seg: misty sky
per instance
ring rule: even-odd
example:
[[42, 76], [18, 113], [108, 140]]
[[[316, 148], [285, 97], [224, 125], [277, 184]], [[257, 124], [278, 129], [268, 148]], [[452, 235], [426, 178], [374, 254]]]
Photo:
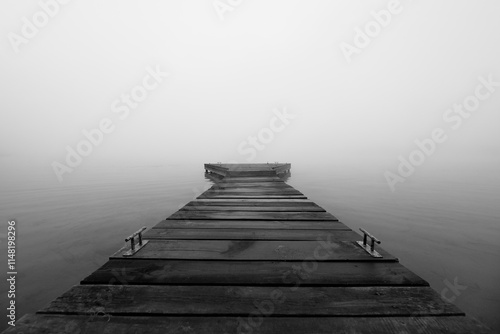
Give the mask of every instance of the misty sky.
[[[414, 140], [430, 137], [434, 128], [443, 128], [448, 138], [428, 159], [429, 163], [444, 166], [467, 160], [497, 167], [500, 153], [500, 86], [461, 122], [442, 119], [447, 110], [474, 93], [481, 77], [500, 82], [500, 3], [496, 1], [400, 1], [398, 11], [370, 40], [369, 44], [347, 59], [340, 46], [343, 42], [355, 47], [356, 33], [376, 18], [370, 13], [388, 9], [390, 1], [220, 1], [190, 1], [74, 0], [62, 5], [30, 39], [23, 37], [24, 16], [33, 24], [33, 15], [42, 10], [38, 1], [3, 0], [0, 6], [0, 78], [1, 100], [0, 162], [3, 170], [47, 174], [57, 184], [52, 165], [54, 161], [65, 164], [68, 146], [74, 149], [85, 137], [81, 131], [97, 128], [103, 119], [110, 119], [113, 127], [75, 169], [117, 165], [122, 166], [223, 161], [257, 162], [274, 161], [308, 161], [334, 164], [340, 160], [378, 164], [381, 177], [384, 169], [396, 169], [398, 155], [406, 157], [416, 148]], [[152, 89], [144, 91], [148, 95], [133, 108], [121, 99], [145, 82]], [[257, 142], [258, 151], [248, 139], [269, 127], [280, 130], [264, 130], [267, 143]], [[159, 69], [170, 74], [155, 81], [148, 70]], [[274, 119], [284, 110], [295, 118], [285, 120]]]

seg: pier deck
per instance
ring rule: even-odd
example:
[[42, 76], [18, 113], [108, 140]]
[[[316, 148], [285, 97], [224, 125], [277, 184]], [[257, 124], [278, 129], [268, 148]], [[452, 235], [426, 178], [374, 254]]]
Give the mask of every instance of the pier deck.
[[290, 171], [290, 164], [205, 164], [206, 172], [212, 174], [215, 184], [197, 198], [143, 234], [143, 239], [147, 244], [131, 256], [124, 256], [130, 247], [123, 248], [111, 256], [108, 262], [35, 314], [24, 315], [7, 333], [274, 333], [490, 333], [483, 325], [468, 317], [454, 305], [443, 300], [426, 281], [400, 264], [397, 258], [376, 246], [381, 257], [374, 257], [356, 243], [363, 238], [297, 190], [287, 184], [277, 175]]

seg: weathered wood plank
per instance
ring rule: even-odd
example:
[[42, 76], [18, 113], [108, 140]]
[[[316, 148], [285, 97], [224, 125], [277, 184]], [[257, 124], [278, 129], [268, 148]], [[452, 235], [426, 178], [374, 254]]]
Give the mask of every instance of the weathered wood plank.
[[261, 177], [272, 176], [276, 175], [276, 171], [268, 170], [270, 171], [254, 170], [249, 170], [247, 171], [229, 171], [225, 174], [230, 177]]
[[215, 181], [215, 185], [221, 185], [236, 186], [239, 184], [247, 186], [277, 186], [282, 185], [291, 186], [286, 183], [283, 179], [277, 178], [279, 179], [265, 180], [259, 180], [255, 178], [247, 178], [238, 180], [234, 178], [230, 178], [226, 177], [221, 179], [216, 182]]
[[210, 211], [178, 211], [166, 219], [183, 220], [195, 220], [199, 219], [208, 220], [212, 219], [213, 220], [292, 220], [296, 221], [300, 220], [311, 221], [335, 221], [339, 220], [328, 212], [248, 212], [236, 211], [232, 212]]
[[397, 262], [312, 262], [308, 261], [303, 263], [266, 261], [194, 261], [176, 260], [148, 260], [136, 261], [116, 259], [108, 262], [83, 280], [81, 284], [161, 285], [234, 285], [257, 286], [313, 286], [428, 286], [427, 282]]
[[283, 182], [218, 182], [212, 187], [217, 188], [225, 188], [229, 189], [236, 188], [261, 188], [284, 189], [294, 189], [293, 187]]
[[297, 230], [295, 229], [304, 230], [352, 230], [344, 224], [338, 221], [315, 221], [311, 222], [305, 221], [290, 221], [276, 220], [258, 221], [236, 220], [179, 220], [169, 219], [167, 220], [163, 220], [153, 227], [153, 229], [161, 228], [176, 229], [189, 229], [193, 228], [210, 229], [224, 228], [239, 229], [266, 229], [273, 230], [278, 229]]
[[231, 164], [205, 164], [205, 169], [211, 172], [217, 173], [222, 175], [233, 176], [237, 176], [239, 177], [244, 176], [248, 177], [271, 176], [276, 176], [278, 172], [283, 172], [290, 169], [290, 164], [285, 165], [269, 164], [270, 165], [256, 164], [251, 165]]
[[271, 212], [325, 212], [325, 210], [319, 207], [311, 206], [297, 206], [299, 205], [291, 206], [248, 206], [250, 205], [242, 206], [234, 206], [236, 205], [229, 206], [199, 205], [201, 204], [195, 205], [192, 204], [184, 206], [179, 210], [184, 211], [218, 211], [222, 212], [229, 211], [236, 211]]
[[308, 206], [321, 207], [311, 201], [306, 199], [237, 199], [232, 199], [206, 198], [201, 199], [196, 199], [185, 204], [190, 206], [203, 205], [214, 205], [218, 206], [222, 205], [227, 206], [281, 206], [287, 207], [302, 206]]
[[285, 182], [281, 178], [277, 176], [272, 176], [274, 177], [226, 177], [220, 180], [223, 182], [228, 183], [237, 183], [262, 182]]
[[[310, 241], [290, 241], [282, 240], [278, 241], [266, 240], [149, 240], [149, 242], [129, 259], [167, 259], [200, 260], [259, 260], [298, 261], [316, 259], [320, 261], [397, 261], [397, 259], [380, 248], [376, 250], [384, 257], [380, 258], [371, 257], [367, 252], [354, 242], [350, 241], [331, 241], [326, 242]], [[126, 249], [121, 249], [109, 258], [121, 258]]]
[[124, 317], [90, 313], [86, 315], [80, 315], [64, 316], [52, 314], [29, 314], [24, 316], [16, 323], [16, 327], [9, 328], [4, 334], [49, 334], [104, 333], [137, 334], [141, 333], [154, 334], [178, 334], [239, 333], [272, 334], [282, 333], [297, 334], [309, 333], [322, 334], [342, 333], [359, 334], [428, 334], [436, 333], [443, 334], [490, 334], [490, 330], [472, 318], [460, 316], [420, 317], [275, 317], [256, 311], [252, 318], [244, 317], [213, 317], [199, 316], [193, 317], [177, 316], [171, 317], [167, 316], [157, 317], [146, 316], [140, 317], [135, 316]]
[[[217, 196], [306, 196], [298, 191], [260, 191], [260, 189], [256, 189], [258, 190], [242, 191], [216, 190], [207, 190], [199, 196], [210, 196], [208, 197]], [[247, 188], [250, 189], [252, 188]]]
[[298, 190], [288, 185], [278, 183], [278, 186], [241, 186], [239, 183], [237, 187], [235, 187], [218, 184], [211, 187], [206, 190], [215, 191], [225, 191], [229, 192], [232, 191], [245, 192], [260, 191], [265, 192], [263, 191], [272, 192], [299, 192]]
[[301, 192], [296, 189], [292, 187], [249, 187], [239, 187], [230, 188], [232, 187], [226, 188], [217, 186], [213, 186], [205, 192], [219, 192], [223, 193], [242, 192], [244, 193], [249, 192], [276, 193], [297, 194], [295, 193], [302, 194]]
[[319, 206], [311, 200], [303, 199], [217, 199], [213, 198], [211, 199], [202, 199], [191, 201], [186, 205], [199, 205], [197, 204], [206, 205], [246, 205], [253, 206], [251, 205], [260, 206], [293, 206], [297, 205], [306, 206], [304, 205]]
[[173, 240], [177, 239], [186, 240], [192, 239], [199, 240], [207, 239], [205, 240], [310, 240], [314, 241], [320, 238], [324, 238], [329, 234], [333, 240], [343, 241], [352, 240], [362, 240], [362, 237], [353, 231], [341, 230], [316, 230], [304, 229], [300, 230], [264, 229], [208, 228], [180, 228], [154, 228], [147, 231], [143, 234], [143, 239], [156, 239]]
[[227, 199], [307, 199], [307, 197], [302, 195], [251, 195], [247, 194], [233, 195], [224, 195], [208, 194], [205, 194], [198, 196], [197, 199], [206, 199], [210, 198]]
[[229, 170], [241, 170], [250, 169], [269, 170], [273, 170], [279, 167], [286, 167], [291, 168], [291, 163], [285, 163], [277, 162], [271, 163], [265, 162], [267, 163], [205, 163], [204, 165], [205, 167], [210, 166], [217, 166], [225, 168]]
[[437, 293], [428, 287], [256, 287], [234, 286], [206, 286], [112, 285], [81, 285], [74, 287], [56, 299], [47, 307], [41, 310], [40, 313], [56, 313], [87, 314], [88, 310], [98, 308], [104, 313], [112, 315], [235, 315], [247, 316], [258, 310], [255, 305], [275, 304], [273, 316], [284, 316], [288, 315], [301, 316], [403, 316], [464, 315], [454, 304], [444, 302]]
[[282, 165], [275, 164], [273, 163], [269, 164], [255, 163], [237, 163], [233, 164], [230, 163], [226, 164], [219, 164], [219, 166], [226, 168], [231, 171], [235, 171], [256, 170], [262, 170], [271, 171], [275, 169], [277, 167]]

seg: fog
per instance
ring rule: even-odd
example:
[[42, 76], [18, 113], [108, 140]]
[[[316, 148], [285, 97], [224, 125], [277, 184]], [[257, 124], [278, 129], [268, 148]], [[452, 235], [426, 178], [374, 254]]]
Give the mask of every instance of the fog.
[[[404, 0], [364, 1], [228, 0], [178, 1], [150, 0], [1, 0], [0, 5], [0, 244], [6, 245], [7, 222], [16, 220], [19, 267], [18, 315], [36, 312], [108, 260], [129, 234], [143, 226], [153, 227], [211, 186], [202, 164], [209, 162], [288, 162], [293, 165], [287, 182], [357, 232], [361, 226], [383, 240], [383, 248], [398, 257], [404, 265], [429, 282], [441, 297], [457, 279], [468, 289], [453, 303], [469, 314], [499, 330], [499, 283], [500, 159], [500, 2], [495, 0]], [[5, 280], [0, 292], [5, 297], [10, 288]], [[7, 309], [8, 298], [0, 298], [0, 307]], [[0, 322], [0, 331], [9, 325]]]
[[[496, 1], [290, 1], [92, 1], [49, 2], [45, 23], [39, 2], [8, 0], [0, 5], [1, 52], [0, 59], [1, 112], [0, 157], [3, 183], [13, 185], [21, 180], [32, 179], [58, 185], [95, 169], [176, 164], [199, 165], [204, 162], [284, 162], [327, 165], [368, 169], [383, 180], [386, 170], [397, 174], [399, 155], [407, 159], [418, 146], [415, 141], [431, 138], [434, 129], [441, 128], [446, 140], [431, 147], [417, 172], [463, 169], [466, 176], [499, 169], [500, 45], [498, 41], [500, 4]], [[472, 111], [459, 114], [448, 110], [473, 95], [483, 82], [482, 97]], [[79, 143], [82, 154], [68, 163], [68, 151], [78, 152]], [[85, 133], [94, 135], [92, 144]]]

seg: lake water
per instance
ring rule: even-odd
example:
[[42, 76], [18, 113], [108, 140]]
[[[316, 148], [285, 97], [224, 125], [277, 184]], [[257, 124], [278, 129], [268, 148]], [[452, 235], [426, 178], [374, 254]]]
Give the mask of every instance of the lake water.
[[[442, 170], [425, 177], [417, 176], [398, 186], [396, 193], [391, 192], [381, 174], [351, 167], [302, 165], [292, 163], [292, 172], [287, 182], [355, 230], [362, 226], [382, 240], [382, 247], [400, 259], [401, 263], [428, 281], [437, 292], [442, 293], [464, 311], [500, 332], [500, 290], [498, 286], [500, 279], [500, 180], [495, 171], [469, 178], [457, 171]], [[18, 316], [36, 311], [67, 290], [107, 261], [109, 256], [124, 245], [124, 238], [143, 226], [151, 227], [177, 210], [211, 185], [211, 181], [205, 178], [203, 165], [167, 165], [147, 167], [82, 170], [77, 172], [62, 184], [36, 182], [36, 176], [23, 181], [5, 180], [0, 199], [1, 209], [2, 247], [4, 247], [7, 221], [14, 218], [17, 223], [17, 257], [18, 271], [16, 300]], [[0, 294], [6, 297], [7, 287], [4, 281]], [[1, 297], [1, 307], [5, 310], [7, 298]], [[455, 284], [461, 287], [455, 292], [449, 287]], [[6, 321], [1, 321], [0, 330], [7, 327]], [[6, 269], [6, 257], [1, 261]]]

